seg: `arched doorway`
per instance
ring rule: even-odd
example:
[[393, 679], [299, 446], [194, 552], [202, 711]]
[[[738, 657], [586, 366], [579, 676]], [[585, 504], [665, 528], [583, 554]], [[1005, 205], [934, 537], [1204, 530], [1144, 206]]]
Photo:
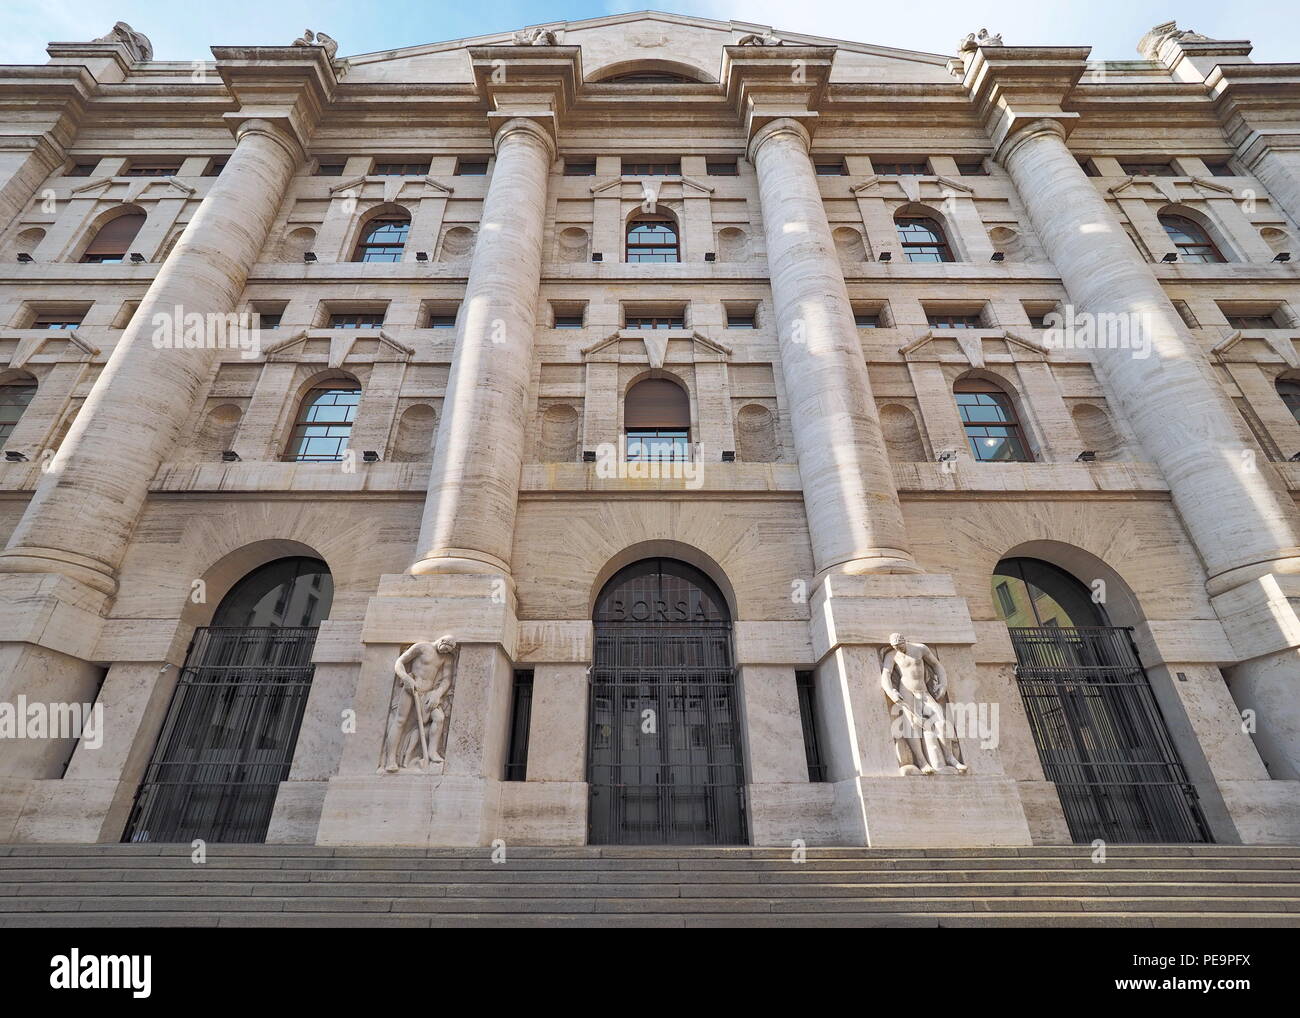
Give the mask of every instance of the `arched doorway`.
[[124, 836], [124, 841], [183, 842], [199, 838], [214, 842], [259, 842], [265, 839], [279, 783], [287, 779], [313, 673], [311, 658], [320, 621], [329, 614], [334, 589], [326, 563], [309, 557], [289, 557], [265, 564], [236, 583], [217, 608], [210, 626], [197, 628]]
[[1046, 778], [1055, 783], [1073, 840], [1080, 844], [1099, 839], [1114, 843], [1202, 842], [1211, 840], [1196, 795], [1173, 744], [1128, 629], [1111, 625], [1104, 607], [1077, 578], [1049, 563], [1034, 558], [1008, 558], [998, 563], [993, 576], [993, 603], [1009, 629], [1017, 660], [1017, 681]]
[[676, 559], [658, 558], [639, 561], [619, 571], [602, 589], [594, 611], [595, 651], [590, 684], [588, 770], [590, 786], [589, 842], [595, 844], [741, 844], [747, 841], [744, 807], [744, 774], [729, 609], [718, 587], [700, 570]]

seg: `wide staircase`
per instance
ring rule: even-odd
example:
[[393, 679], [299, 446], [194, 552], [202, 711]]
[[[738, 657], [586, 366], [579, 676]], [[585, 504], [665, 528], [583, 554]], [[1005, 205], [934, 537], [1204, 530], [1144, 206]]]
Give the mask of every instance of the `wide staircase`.
[[193, 863], [188, 845], [0, 846], [0, 926], [545, 926], [1195, 926], [1300, 926], [1300, 847], [1220, 846], [1133, 846], [1108, 848], [1104, 862], [1093, 862], [1090, 848], [927, 849], [809, 848], [801, 861], [786, 849], [752, 848], [509, 847], [497, 862], [491, 849], [371, 849], [286, 845], [209, 845], [205, 863]]

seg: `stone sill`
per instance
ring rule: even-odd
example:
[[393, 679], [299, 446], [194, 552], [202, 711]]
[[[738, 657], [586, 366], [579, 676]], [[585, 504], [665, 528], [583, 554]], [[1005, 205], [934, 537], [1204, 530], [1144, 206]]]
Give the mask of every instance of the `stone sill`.
[[[797, 465], [793, 463], [748, 463], [700, 462], [682, 465], [695, 471], [694, 480], [687, 477], [602, 477], [598, 475], [601, 463], [532, 463], [524, 465], [521, 480], [521, 493], [536, 494], [577, 492], [642, 493], [667, 492], [750, 493], [793, 493], [801, 495], [802, 489]], [[630, 474], [638, 467], [658, 467], [662, 470], [670, 471], [674, 464], [624, 464]]]
[[[161, 268], [161, 263], [152, 262], [136, 263], [103, 264], [72, 262], [35, 262], [28, 264], [16, 263], [4, 265], [0, 272], [0, 282], [10, 282], [27, 285], [67, 281], [83, 284], [89, 281], [150, 284]], [[49, 297], [51, 300], [64, 298]]]
[[901, 493], [1009, 492], [1056, 493], [1075, 495], [1097, 492], [1168, 493], [1168, 484], [1153, 464], [1120, 462], [1108, 463], [979, 463], [969, 460], [958, 460], [954, 472], [947, 472], [941, 463], [910, 463], [894, 464], [895, 483]]

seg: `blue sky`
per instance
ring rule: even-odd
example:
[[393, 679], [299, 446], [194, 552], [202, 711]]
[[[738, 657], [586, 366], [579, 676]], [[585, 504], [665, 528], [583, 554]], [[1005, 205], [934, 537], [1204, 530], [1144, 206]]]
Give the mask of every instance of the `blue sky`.
[[[542, 22], [579, 19], [642, 9], [648, 4], [618, 0], [485, 0], [457, 3], [435, 0], [223, 0], [214, 3], [149, 0], [6, 0], [0, 6], [0, 63], [45, 63], [47, 41], [82, 41], [104, 34], [116, 20], [124, 20], [151, 38], [158, 59], [183, 60], [208, 57], [211, 44], [286, 44], [308, 27], [326, 32], [339, 41], [341, 54], [361, 53], [501, 31]], [[1002, 0], [927, 0], [923, 3], [879, 3], [865, 0], [679, 0], [659, 0], [658, 9], [719, 19], [748, 21], [815, 34], [940, 53], [952, 52], [959, 37], [980, 27], [1003, 33], [1007, 44], [1092, 45], [1095, 59], [1135, 59], [1135, 44], [1149, 26], [1175, 17], [1181, 26], [1216, 38], [1251, 39], [1256, 47], [1253, 57], [1258, 62], [1300, 62], [1300, 21], [1295, 0], [1266, 0], [1239, 6], [1217, 0], [1157, 0]]]

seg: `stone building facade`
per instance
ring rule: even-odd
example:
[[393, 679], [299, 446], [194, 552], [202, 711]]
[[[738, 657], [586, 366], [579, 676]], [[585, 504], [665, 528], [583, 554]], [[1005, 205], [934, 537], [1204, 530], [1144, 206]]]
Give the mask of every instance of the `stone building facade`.
[[0, 841], [248, 840], [386, 845], [650, 843], [1017, 845], [1105, 841], [1300, 842], [1300, 189], [1300, 67], [1251, 63], [1249, 46], [1160, 25], [1140, 41], [1140, 60], [1096, 63], [1085, 46], [1016, 46], [981, 31], [941, 56], [647, 12], [344, 58], [323, 34], [282, 46], [216, 46], [208, 63], [167, 62], [125, 24], [93, 42], [50, 44], [47, 65], [0, 67], [0, 705]]

